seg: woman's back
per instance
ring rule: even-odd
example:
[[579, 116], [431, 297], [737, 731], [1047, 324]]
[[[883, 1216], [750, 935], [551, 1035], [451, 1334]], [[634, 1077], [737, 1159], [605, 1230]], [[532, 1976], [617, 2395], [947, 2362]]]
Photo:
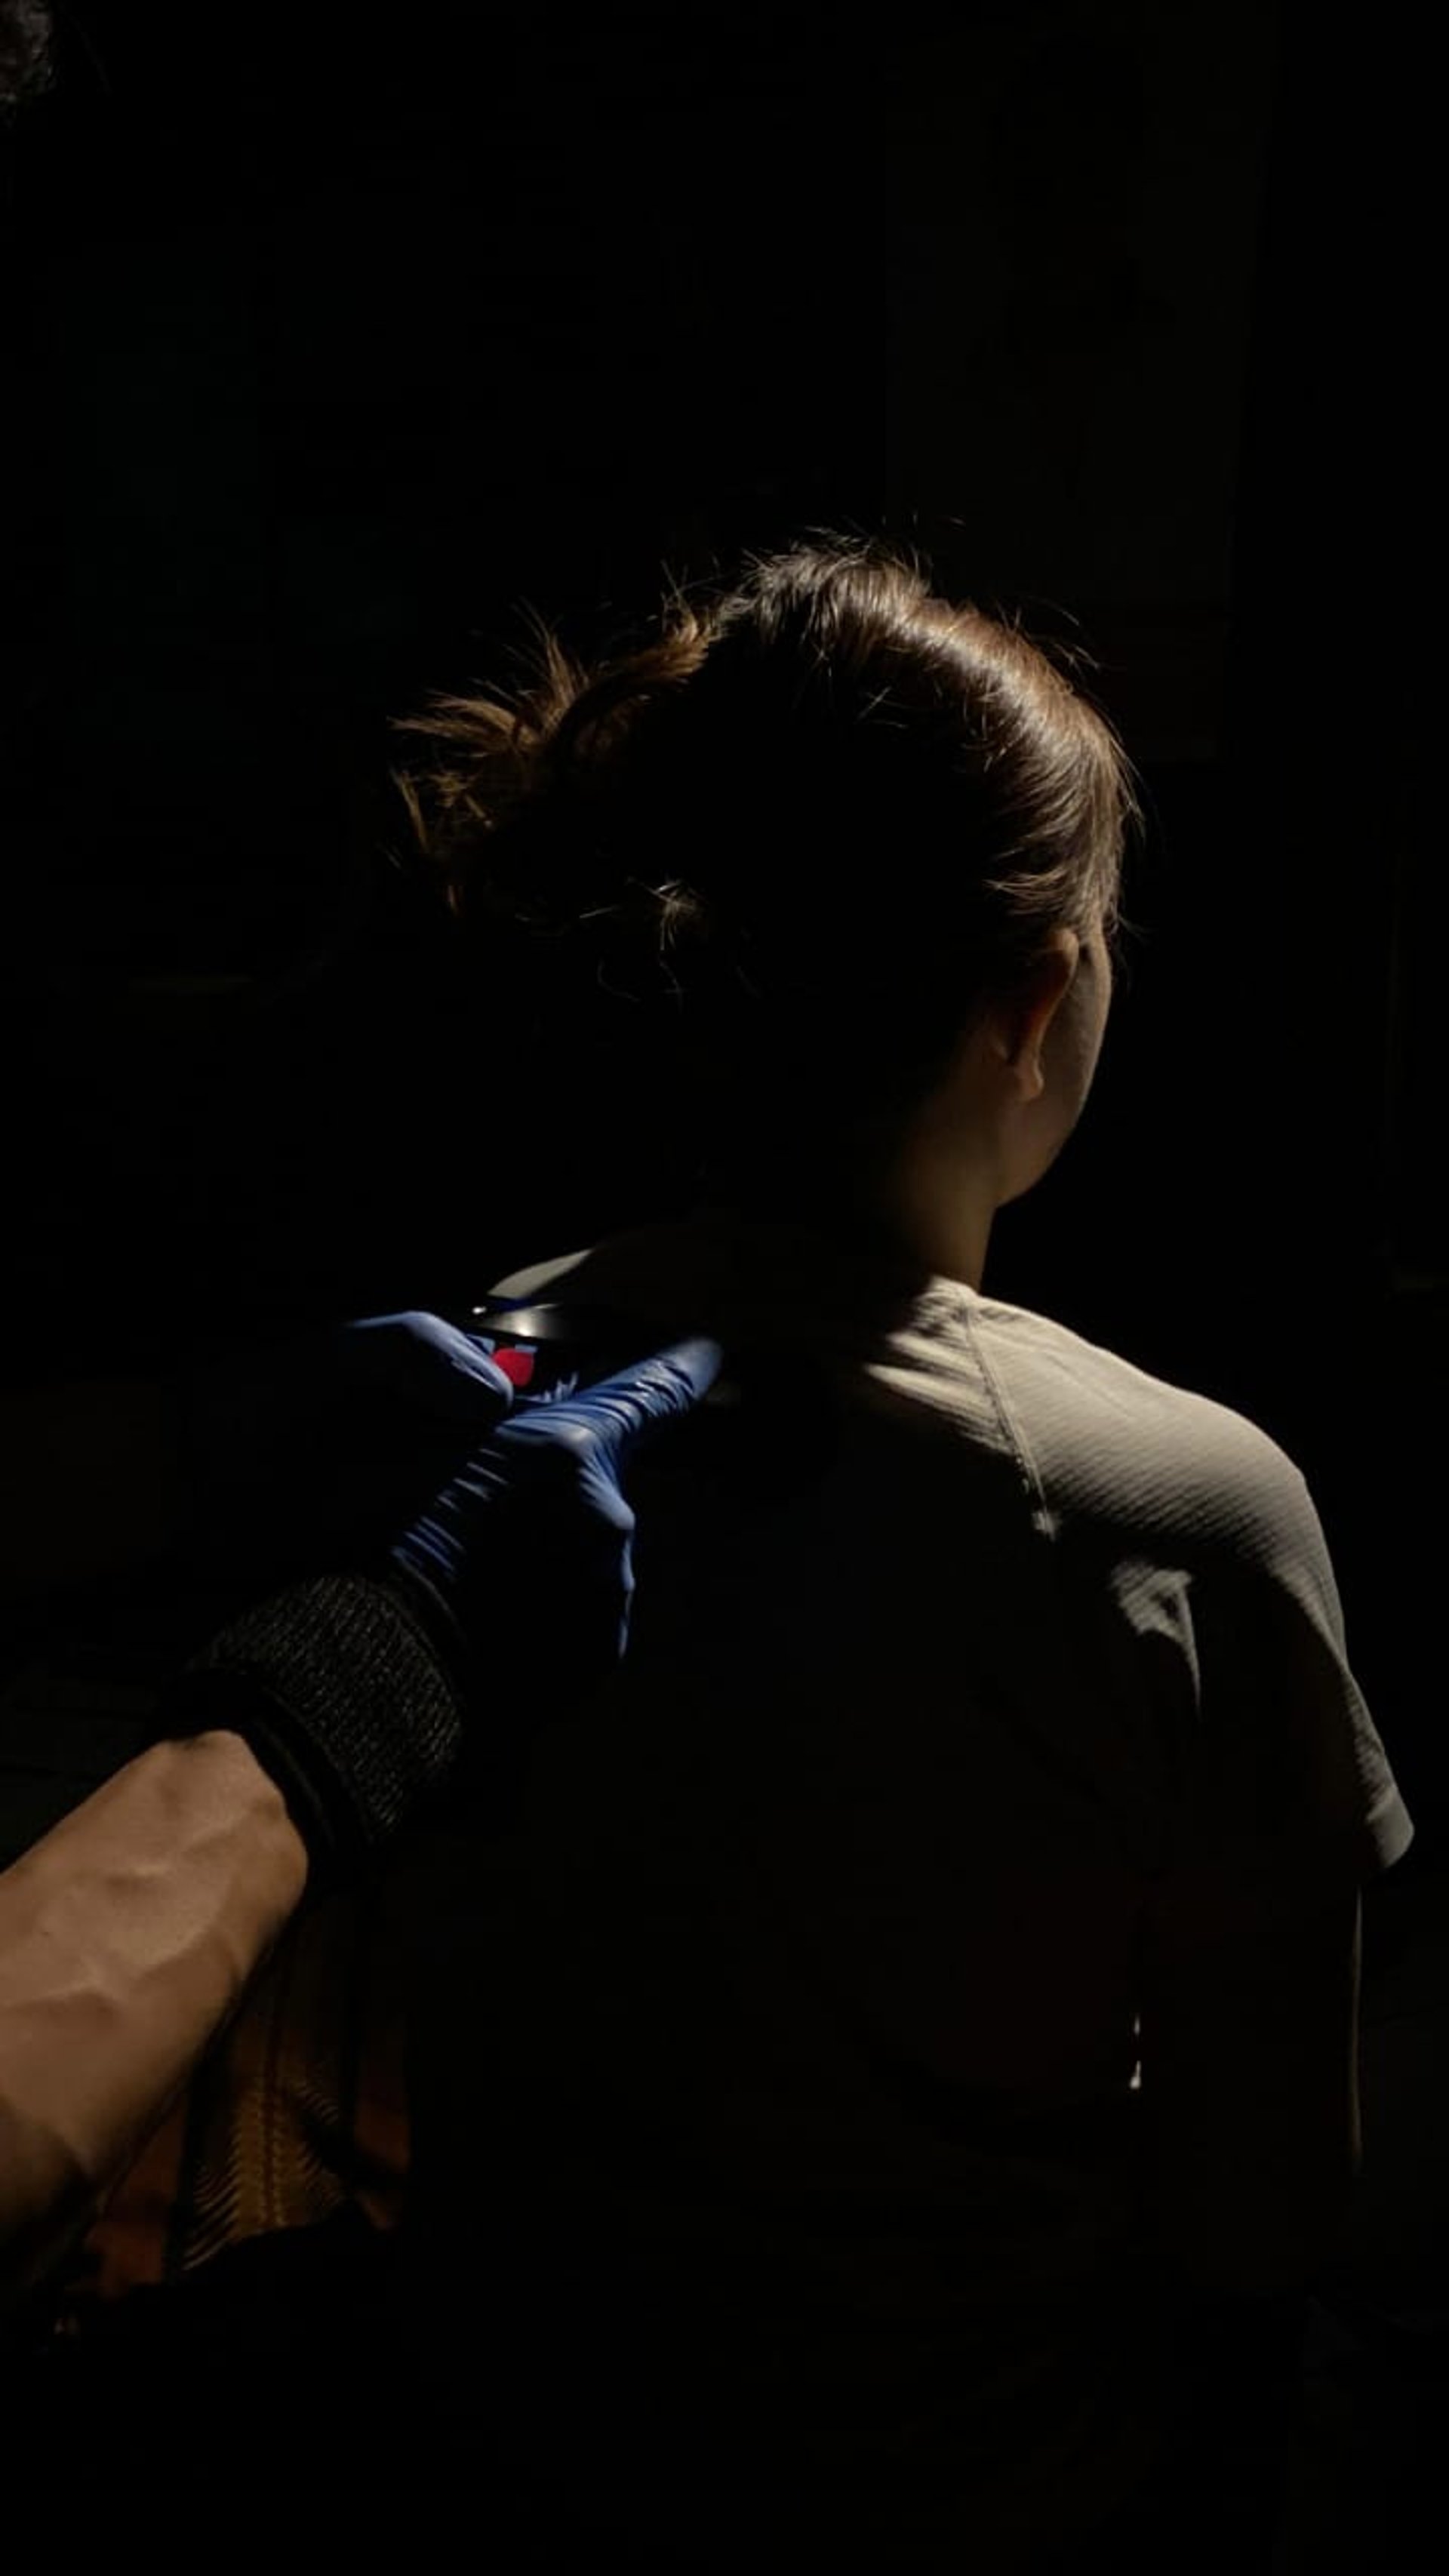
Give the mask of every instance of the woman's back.
[[[441, 2017], [477, 2034], [468, 2077], [432, 2068], [419, 2126], [419, 2178], [433, 2208], [468, 2217], [494, 2391], [519, 2447], [612, 2495], [603, 2525], [710, 2528], [731, 2500], [817, 2529], [825, 2499], [864, 2550], [926, 2568], [971, 2541], [1010, 2560], [1070, 2539], [1129, 2494], [1153, 2452], [1153, 2303], [1161, 2282], [1318, 2221], [1312, 2170], [1270, 2211], [1247, 2188], [1263, 2145], [1208, 2175], [1198, 2160], [1200, 2058], [1220, 2049], [1222, 2086], [1254, 2081], [1233, 1942], [1262, 1943], [1253, 1902], [1217, 1932], [1227, 2002], [1154, 2082], [1158, 1979], [1200, 1869], [1284, 1888], [1340, 1851], [1392, 1858], [1408, 1830], [1347, 1669], [1322, 1539], [1297, 1471], [1252, 1425], [1016, 1308], [768, 1221], [713, 1217], [613, 1242], [566, 1273], [569, 1297], [716, 1333], [741, 1363], [742, 1402], [716, 1405], [638, 1462], [637, 1611], [628, 1662], [598, 1702], [542, 1736], [522, 1826], [449, 1903]], [[548, 1271], [505, 1284], [538, 1294]]]
[[[1163, 2424], [1215, 2490], [1224, 2479], [1167, 2347], [1187, 2314], [1296, 2293], [1324, 2256], [1353, 2166], [1357, 1889], [1410, 1830], [1348, 1669], [1333, 1577], [1302, 1477], [1251, 1424], [981, 1293], [995, 1213], [1035, 1185], [1072, 1137], [1096, 1073], [1122, 952], [1122, 867], [1138, 806], [1122, 749], [1064, 655], [930, 586], [920, 565], [870, 542], [818, 540], [757, 561], [703, 606], [675, 598], [643, 646], [586, 672], [551, 640], [522, 695], [446, 700], [420, 721], [433, 766], [410, 806], [457, 917], [493, 969], [518, 956], [552, 1069], [568, 1068], [614, 1208], [728, 1208], [563, 1266], [571, 1301], [637, 1307], [649, 1335], [700, 1329], [723, 1342], [742, 1394], [638, 1463], [638, 1607], [629, 1659], [597, 1703], [544, 1731], [520, 1828], [484, 1852], [460, 1830], [454, 1891], [433, 1890], [443, 2011], [417, 2102], [419, 2203], [444, 2230], [419, 2276], [447, 2277], [448, 2227], [474, 2220], [471, 2284], [493, 2321], [489, 2387], [458, 2383], [542, 2476], [599, 2492], [596, 2526], [691, 2533], [669, 2564], [1002, 2566], [1066, 2545], [1128, 2492]], [[449, 2033], [477, 2031], [469, 2098]]]

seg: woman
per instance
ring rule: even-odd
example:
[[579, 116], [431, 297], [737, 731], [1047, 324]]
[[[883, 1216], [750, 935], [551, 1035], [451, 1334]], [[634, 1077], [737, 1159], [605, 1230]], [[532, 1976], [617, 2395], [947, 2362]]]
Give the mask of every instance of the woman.
[[[435, 747], [404, 787], [465, 932], [535, 977], [543, 1030], [653, 1172], [654, 1219], [501, 1285], [718, 1339], [731, 1383], [637, 1478], [639, 1597], [629, 1663], [542, 1741], [521, 1830], [486, 1862], [463, 1832], [436, 1871], [414, 2107], [422, 2210], [414, 2251], [423, 2345], [463, 2463], [501, 2459], [546, 2563], [705, 2567], [987, 2568], [1262, 2558], [1297, 2304], [1334, 2238], [1357, 2154], [1354, 2034], [1359, 1884], [1403, 1851], [1412, 1830], [1347, 1664], [1334, 1577], [1303, 1477], [1260, 1429], [982, 1288], [993, 1215], [1050, 1168], [1088, 1097], [1110, 1003], [1131, 782], [1108, 725], [1022, 634], [934, 595], [917, 568], [882, 549], [825, 541], [761, 562], [707, 607], [675, 600], [649, 644], [590, 675], [549, 645], [539, 685], [515, 699], [448, 699], [409, 725]], [[467, 2070], [446, 2045], [463, 2012], [490, 2040]]]

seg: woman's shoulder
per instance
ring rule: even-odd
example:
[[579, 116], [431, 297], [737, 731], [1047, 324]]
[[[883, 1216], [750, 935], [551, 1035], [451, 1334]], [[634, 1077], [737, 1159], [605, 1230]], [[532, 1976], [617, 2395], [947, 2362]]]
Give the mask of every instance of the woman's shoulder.
[[1269, 1562], [1324, 1555], [1321, 1529], [1301, 1470], [1265, 1429], [1228, 1403], [1159, 1374], [1046, 1314], [941, 1278], [922, 1283], [918, 1294], [892, 1301], [890, 1281], [845, 1272], [802, 1235], [687, 1223], [629, 1232], [508, 1274], [491, 1294], [524, 1304], [551, 1300], [618, 1307], [670, 1331], [687, 1328], [809, 1345], [840, 1337], [858, 1352], [872, 1343], [876, 1376], [899, 1382], [909, 1410], [937, 1413], [971, 1439], [1014, 1450], [1049, 1526], [1091, 1519], [1123, 1544], [1213, 1546]]
[[1133, 1519], [1253, 1558], [1276, 1560], [1286, 1551], [1322, 1552], [1321, 1528], [1302, 1472], [1284, 1448], [1256, 1420], [1219, 1398], [1151, 1371], [1121, 1352], [1037, 1311], [970, 1293], [964, 1318], [982, 1367], [991, 1377], [1004, 1410], [1049, 1495], [1120, 1527]]

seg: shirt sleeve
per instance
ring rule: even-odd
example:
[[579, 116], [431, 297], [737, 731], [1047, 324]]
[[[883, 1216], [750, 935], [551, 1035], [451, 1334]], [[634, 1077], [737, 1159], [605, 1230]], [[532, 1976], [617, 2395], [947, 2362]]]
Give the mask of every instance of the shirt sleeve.
[[[1211, 1586], [1205, 1584], [1200, 1635], [1211, 1696], [1205, 1710], [1205, 1743], [1222, 1742], [1227, 1761], [1205, 1766], [1236, 1813], [1249, 1852], [1262, 1834], [1300, 1835], [1350, 1858], [1361, 1881], [1402, 1858], [1414, 1831], [1379, 1735], [1349, 1664], [1341, 1602], [1325, 1536], [1305, 1480], [1288, 1459], [1264, 1441], [1270, 1462], [1266, 1503], [1257, 1498], [1245, 1514], [1245, 1542]], [[1233, 1780], [1241, 1780], [1242, 1798], [1233, 1797]]]
[[1193, 1726], [1181, 1753], [1165, 1863], [1148, 1888], [1142, 1953], [1141, 2088], [1154, 2234], [1168, 2270], [1206, 2294], [1265, 2295], [1308, 2283], [1334, 2244], [1358, 2162], [1357, 2019], [1360, 1886], [1405, 1851], [1413, 1831], [1379, 1736], [1349, 1667], [1338, 1591], [1319, 1520], [1301, 1474], [1265, 1440], [1241, 1489], [1218, 1518], [1187, 1582], [1197, 1680]]

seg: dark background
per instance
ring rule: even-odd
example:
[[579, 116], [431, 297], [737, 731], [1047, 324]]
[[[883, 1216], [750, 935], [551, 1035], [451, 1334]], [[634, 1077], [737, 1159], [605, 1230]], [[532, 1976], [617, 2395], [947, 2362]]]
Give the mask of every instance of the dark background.
[[999, 1219], [986, 1285], [1252, 1414], [1304, 1466], [1330, 1535], [1357, 1669], [1423, 1827], [1449, 1790], [1433, 1650], [1448, 1258], [1436, 988], [1445, 903], [1428, 817], [1429, 228], [1419, 101], [1433, 86], [1402, 8], [1341, 34], [1309, 12], [1239, 4], [894, 8], [851, 33], [837, 10], [729, 7], [212, 11], [159, 0], [56, 8], [50, 61], [2, 137], [5, 290], [4, 790], [7, 1374], [130, 1366], [216, 1318], [268, 1329], [293, 1316], [421, 1304], [459, 1313], [505, 1267], [585, 1240], [629, 1146], [590, 1127], [571, 1080], [525, 1053], [504, 994], [469, 994], [423, 895], [385, 854], [403, 847], [387, 719], [496, 667], [529, 601], [586, 649], [653, 605], [663, 567], [688, 578], [815, 525], [902, 535], [926, 548], [941, 584], [1084, 644], [1147, 787], [1149, 842], [1127, 896], [1141, 933], [1082, 1130], [1040, 1191]]

